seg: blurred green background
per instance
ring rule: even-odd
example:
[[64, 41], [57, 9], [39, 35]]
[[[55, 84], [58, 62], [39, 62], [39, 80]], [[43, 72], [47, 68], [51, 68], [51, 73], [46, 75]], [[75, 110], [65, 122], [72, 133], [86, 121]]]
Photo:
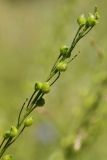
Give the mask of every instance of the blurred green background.
[[21, 105], [26, 98], [30, 96], [34, 88], [34, 83], [39, 80], [44, 81], [48, 75], [51, 67], [59, 53], [59, 49], [63, 44], [70, 45], [71, 41], [75, 34], [78, 27], [76, 20], [79, 15], [83, 13], [93, 12], [94, 7], [96, 4], [99, 8], [100, 17], [100, 23], [78, 44], [73, 52], [74, 55], [80, 51], [79, 56], [69, 66], [67, 72], [64, 73], [53, 88], [49, 95], [46, 95], [46, 104], [44, 108], [38, 108], [33, 115], [35, 119], [35, 124], [30, 129], [26, 130], [16, 143], [7, 151], [14, 155], [14, 159], [19, 160], [19, 159], [30, 160], [79, 160], [106, 160], [107, 154], [106, 148], [107, 146], [107, 61], [107, 56], [106, 52], [107, 48], [107, 31], [106, 33], [107, 23], [106, 19], [107, 15], [106, 7], [107, 5], [107, 0], [47, 0], [1, 0], [0, 3], [0, 139], [2, 139], [2, 133], [12, 124], [16, 123], [18, 112]]

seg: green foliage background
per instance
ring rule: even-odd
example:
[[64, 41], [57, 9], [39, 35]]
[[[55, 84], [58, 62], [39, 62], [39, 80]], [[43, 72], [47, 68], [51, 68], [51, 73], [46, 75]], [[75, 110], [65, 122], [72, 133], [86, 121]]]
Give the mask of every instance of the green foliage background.
[[[98, 5], [101, 18], [100, 17], [100, 22], [78, 45], [73, 52], [74, 54], [80, 52], [79, 56], [71, 64], [67, 70], [52, 89], [51, 93], [46, 96], [46, 104], [44, 108], [37, 109], [34, 114], [35, 124], [22, 135], [15, 145], [10, 148], [8, 152], [14, 154], [14, 159], [39, 160], [72, 160], [70, 159], [79, 160], [106, 160], [107, 154], [106, 150], [107, 144], [107, 78], [107, 55], [106, 53], [107, 47], [106, 43], [107, 39], [107, 34], [106, 30], [107, 26], [106, 13], [107, 0], [93, 0], [35, 0], [1, 0], [0, 3], [0, 139], [2, 139], [2, 134], [11, 124], [15, 124], [19, 109], [25, 98], [30, 96], [33, 90], [35, 81], [39, 80], [44, 81], [47, 77], [51, 67], [55, 60], [59, 52], [59, 48], [64, 44], [69, 45], [78, 27], [76, 20], [81, 13], [86, 13], [92, 11], [95, 5]], [[78, 141], [78, 135], [81, 137], [82, 132], [83, 139], [77, 152], [75, 148], [76, 141]], [[100, 98], [98, 97], [100, 93]]]

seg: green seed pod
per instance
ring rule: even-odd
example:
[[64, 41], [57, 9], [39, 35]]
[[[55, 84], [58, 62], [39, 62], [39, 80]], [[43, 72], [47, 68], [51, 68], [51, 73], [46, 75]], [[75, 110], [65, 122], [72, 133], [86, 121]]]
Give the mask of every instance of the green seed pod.
[[65, 45], [61, 47], [60, 50], [60, 54], [64, 56], [66, 56], [67, 55], [68, 47]]
[[13, 159], [11, 155], [5, 155], [3, 158], [3, 160], [12, 160]]
[[18, 132], [18, 130], [15, 126], [11, 126], [10, 133], [10, 137], [14, 137], [17, 136]]
[[67, 63], [65, 62], [59, 62], [56, 67], [57, 72], [58, 71], [62, 71], [60, 72], [65, 71], [66, 71], [67, 67]]
[[87, 19], [87, 25], [90, 26], [94, 26], [97, 22], [96, 17], [91, 13], [89, 13], [89, 15]]
[[9, 130], [5, 132], [3, 136], [5, 140], [6, 139], [10, 137], [10, 131]]
[[86, 24], [86, 19], [84, 14], [83, 14], [78, 17], [77, 22], [79, 25], [80, 26], [82, 26]]
[[35, 90], [40, 90], [41, 89], [43, 84], [40, 82], [36, 82], [35, 85]]
[[31, 117], [27, 117], [29, 118], [26, 118], [24, 122], [24, 126], [27, 127], [31, 126], [33, 123], [33, 118]]
[[44, 82], [41, 89], [43, 93], [49, 93], [50, 90], [50, 86], [48, 82]]

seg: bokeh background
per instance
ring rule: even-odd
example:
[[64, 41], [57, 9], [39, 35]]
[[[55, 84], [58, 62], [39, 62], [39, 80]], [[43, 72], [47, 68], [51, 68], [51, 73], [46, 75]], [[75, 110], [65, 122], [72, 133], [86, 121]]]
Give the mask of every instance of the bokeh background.
[[39, 160], [72, 160], [70, 159], [79, 160], [106, 160], [107, 154], [107, 76], [107, 56], [106, 52], [107, 48], [107, 20], [106, 22], [107, 14], [107, 0], [47, 0], [0, 0], [0, 139], [2, 139], [3, 132], [12, 125], [16, 124], [17, 117], [19, 109], [24, 100], [32, 94], [36, 80], [44, 81], [48, 75], [51, 67], [59, 53], [59, 49], [63, 44], [70, 45], [78, 27], [77, 18], [80, 14], [84, 13], [93, 12], [94, 7], [96, 4], [99, 8], [100, 17], [100, 23], [78, 44], [72, 54], [76, 54], [80, 51], [79, 55], [69, 66], [67, 72], [64, 73], [54, 86], [49, 94], [45, 96], [46, 100], [46, 104], [44, 108], [37, 108], [33, 114], [36, 123], [32, 127], [25, 131], [19, 139], [7, 152], [14, 155], [14, 159]]

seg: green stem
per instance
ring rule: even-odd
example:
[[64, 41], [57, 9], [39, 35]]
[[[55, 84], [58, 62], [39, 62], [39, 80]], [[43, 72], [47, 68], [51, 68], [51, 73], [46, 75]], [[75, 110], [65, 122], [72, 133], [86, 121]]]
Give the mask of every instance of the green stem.
[[18, 128], [20, 123], [21, 115], [23, 110], [26, 103], [27, 99], [26, 100], [23, 104], [20, 110], [18, 118], [17, 127]]
[[0, 145], [0, 149], [4, 143], [6, 139], [4, 138], [1, 143]]
[[0, 153], [0, 160], [7, 149], [8, 148], [8, 144], [11, 142], [12, 138], [11, 136], [7, 141], [3, 148], [2, 149]]
[[76, 40], [79, 34], [81, 29], [82, 29], [81, 25], [78, 29], [76, 34], [74, 38], [68, 51], [68, 57], [66, 58], [70, 58], [72, 50], [73, 50], [76, 44]]

